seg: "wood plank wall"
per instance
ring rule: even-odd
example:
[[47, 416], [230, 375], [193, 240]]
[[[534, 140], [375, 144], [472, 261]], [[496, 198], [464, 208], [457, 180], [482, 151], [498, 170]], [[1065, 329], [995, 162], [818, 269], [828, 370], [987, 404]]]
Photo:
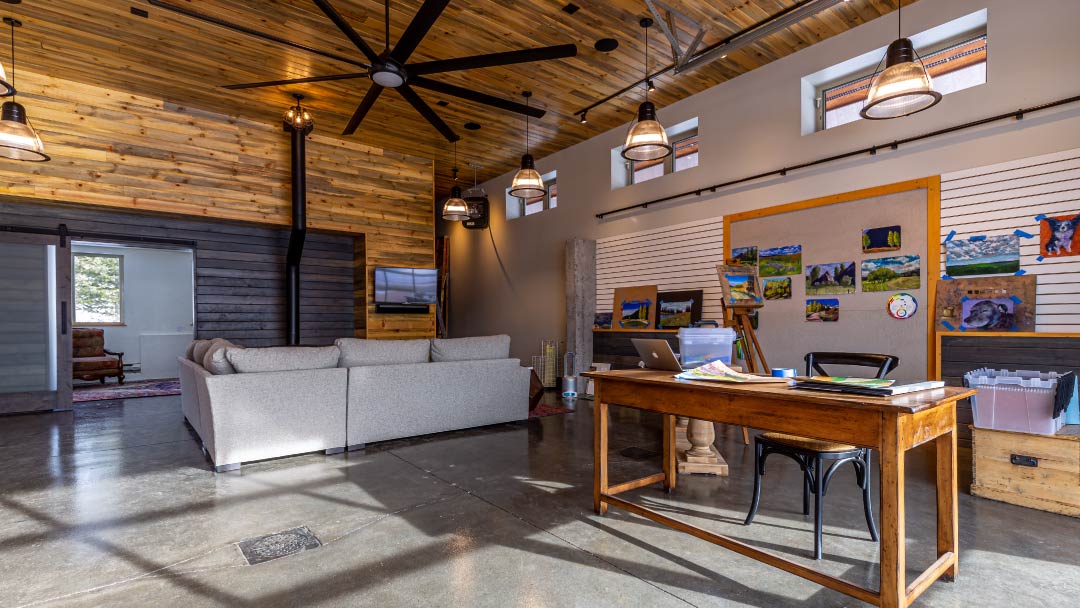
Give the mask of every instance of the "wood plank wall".
[[[223, 337], [245, 346], [270, 346], [286, 344], [284, 276], [284, 260], [288, 242], [288, 231], [280, 228], [205, 221], [174, 216], [138, 214], [70, 205], [52, 205], [0, 202], [0, 224], [53, 229], [63, 222], [77, 240], [79, 232], [87, 232], [190, 241], [195, 243], [195, 312], [196, 338]], [[322, 345], [353, 334], [352, 237], [309, 232], [302, 264], [301, 304], [301, 335], [303, 344]]]
[[[953, 239], [962, 239], [982, 235], [1008, 235], [1020, 230], [1036, 238], [1020, 238], [1021, 269], [1037, 277], [1036, 332], [1078, 332], [1080, 328], [1080, 257], [1070, 256], [1050, 258], [1040, 261], [1039, 226], [1036, 216], [1074, 215], [1080, 213], [1080, 148], [942, 175], [941, 202], [941, 241], [954, 231]], [[942, 268], [946, 267], [943, 245], [941, 256]]]
[[716, 268], [723, 260], [723, 217], [718, 217], [656, 229], [636, 232], [597, 240], [597, 257], [596, 304], [597, 312], [612, 312], [614, 289], [618, 287], [656, 284], [660, 291], [703, 289], [703, 319], [722, 320], [722, 295]]
[[[21, 201], [57, 202], [258, 223], [266, 226], [247, 251], [232, 251], [228, 266], [218, 268], [203, 288], [228, 287], [214, 282], [271, 280], [268, 275], [278, 271], [277, 244], [267, 245], [268, 235], [289, 224], [289, 140], [278, 119], [291, 100], [282, 98], [281, 106], [255, 111], [265, 122], [208, 112], [164, 101], [19, 70], [19, 97], [54, 160], [47, 163], [0, 162], [0, 194]], [[321, 131], [316, 114], [316, 131], [308, 138], [308, 228], [363, 235], [376, 263], [432, 267], [434, 254], [433, 163], [429, 160], [394, 153]], [[374, 337], [434, 336], [434, 320], [378, 315]], [[270, 302], [264, 296], [204, 293], [222, 306], [267, 306]], [[325, 312], [352, 317], [352, 300], [338, 308], [336, 295], [323, 302]], [[323, 237], [314, 237], [305, 248], [305, 258], [322, 267], [318, 251]], [[266, 340], [275, 340], [277, 328], [248, 329], [266, 332]], [[335, 282], [318, 273], [310, 279], [316, 283]], [[261, 301], [238, 302], [235, 297], [264, 297]], [[268, 323], [266, 317], [251, 318], [245, 323]], [[208, 244], [207, 251], [220, 251], [225, 245]], [[217, 324], [205, 331], [230, 331]], [[256, 277], [244, 270], [269, 274]], [[252, 289], [265, 287], [251, 282]]]

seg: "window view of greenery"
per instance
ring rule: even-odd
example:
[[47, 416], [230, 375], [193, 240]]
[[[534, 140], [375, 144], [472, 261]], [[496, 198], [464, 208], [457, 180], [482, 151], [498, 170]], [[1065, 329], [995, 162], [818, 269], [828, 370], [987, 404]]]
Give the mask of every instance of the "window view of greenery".
[[122, 256], [74, 254], [74, 322], [78, 324], [122, 323]]

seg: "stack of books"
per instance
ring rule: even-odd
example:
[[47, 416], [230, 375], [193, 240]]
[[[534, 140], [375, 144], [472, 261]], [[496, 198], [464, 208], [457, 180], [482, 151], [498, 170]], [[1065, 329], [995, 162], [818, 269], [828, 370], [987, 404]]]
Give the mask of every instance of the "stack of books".
[[930, 381], [908, 384], [896, 385], [894, 380], [822, 376], [798, 378], [792, 387], [799, 389], [876, 396], [892, 396], [944, 387], [944, 381]]

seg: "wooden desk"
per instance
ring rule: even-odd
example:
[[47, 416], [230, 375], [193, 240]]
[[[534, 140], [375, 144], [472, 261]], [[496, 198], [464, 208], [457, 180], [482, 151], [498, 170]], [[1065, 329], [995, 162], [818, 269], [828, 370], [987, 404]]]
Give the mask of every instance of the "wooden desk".
[[[647, 370], [621, 370], [583, 374], [594, 380], [594, 508], [598, 514], [605, 514], [609, 504], [721, 546], [877, 606], [888, 608], [907, 607], [938, 578], [952, 579], [957, 574], [958, 559], [956, 401], [974, 394], [972, 390], [951, 387], [889, 398], [868, 397], [793, 390], [781, 385], [739, 385], [675, 380], [670, 372]], [[620, 493], [660, 482], [670, 492], [676, 485], [674, 437], [675, 415], [789, 433], [872, 448], [880, 453], [880, 591], [870, 590], [817, 571], [777, 555], [681, 521], [618, 497]], [[937, 560], [908, 586], [906, 582], [905, 555], [904, 455], [907, 450], [932, 440], [936, 443], [937, 531]], [[663, 413], [663, 472], [611, 486], [608, 477], [608, 412], [610, 404]]]

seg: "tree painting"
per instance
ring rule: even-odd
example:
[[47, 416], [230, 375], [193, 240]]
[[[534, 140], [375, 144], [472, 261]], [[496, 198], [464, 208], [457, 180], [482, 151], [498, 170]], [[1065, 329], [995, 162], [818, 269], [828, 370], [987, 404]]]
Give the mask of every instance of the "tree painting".
[[862, 235], [862, 249], [864, 253], [900, 250], [901, 246], [901, 226], [888, 226], [863, 230]]
[[121, 323], [122, 257], [109, 255], [75, 254], [74, 262], [75, 321], [79, 323]]

